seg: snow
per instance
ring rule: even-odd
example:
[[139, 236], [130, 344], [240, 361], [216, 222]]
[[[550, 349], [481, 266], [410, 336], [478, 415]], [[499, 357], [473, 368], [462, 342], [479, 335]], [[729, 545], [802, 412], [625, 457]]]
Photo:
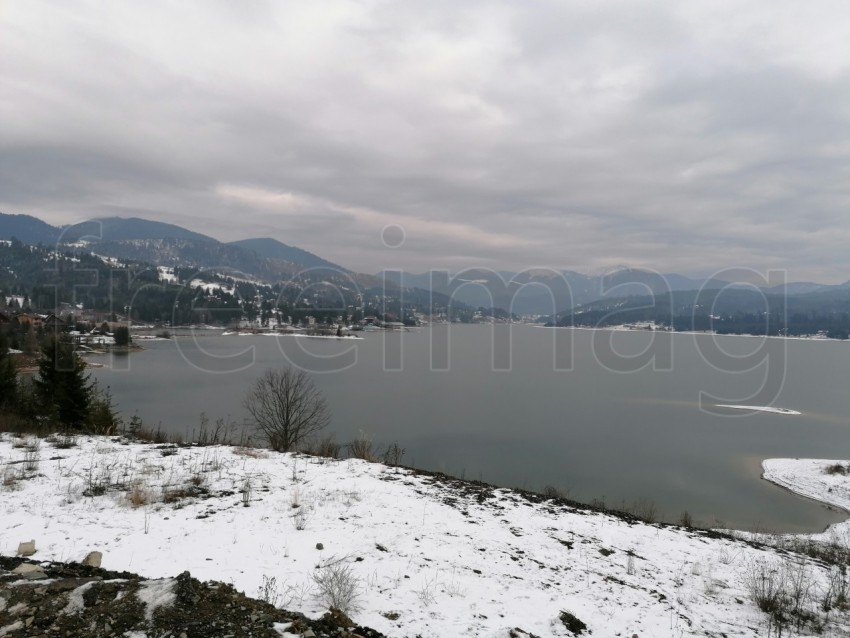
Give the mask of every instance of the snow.
[[207, 294], [220, 289], [223, 293], [233, 295], [235, 294], [235, 287], [222, 283], [212, 283], [196, 278], [189, 283], [189, 288], [202, 288]]
[[152, 618], [154, 613], [157, 608], [171, 606], [174, 602], [176, 598], [174, 591], [175, 579], [166, 579], [164, 580], [156, 580], [142, 581], [136, 596], [145, 606], [145, 617], [149, 622]]
[[[104, 568], [139, 572], [146, 579], [171, 578], [188, 569], [196, 579], [226, 581], [255, 597], [265, 577], [276, 577], [280, 605], [317, 618], [327, 609], [312, 578], [320, 567], [339, 560], [357, 577], [358, 606], [349, 613], [356, 621], [392, 636], [506, 638], [514, 627], [539, 636], [570, 636], [559, 616], [564, 609], [584, 621], [596, 636], [766, 636], [768, 618], [753, 604], [743, 581], [748, 566], [761, 559], [784, 560], [776, 551], [731, 538], [673, 527], [634, 522], [549, 501], [532, 502], [512, 489], [484, 488], [358, 460], [333, 460], [225, 446], [179, 447], [126, 442], [117, 437], [79, 437], [77, 447], [57, 449], [42, 441], [37, 472], [24, 472], [24, 448], [13, 446], [13, 436], [0, 433], [0, 476], [18, 478], [0, 484], [0, 554], [13, 555], [19, 541], [36, 538], [39, 560], [80, 560], [91, 550], [102, 550]], [[836, 490], [846, 477], [823, 474], [826, 461], [765, 461], [765, 476], [801, 493], [823, 499], [825, 489], [832, 488], [828, 498], [850, 506], [850, 489]], [[148, 612], [170, 602], [173, 580], [149, 581], [140, 593]], [[850, 636], [848, 611], [832, 610], [825, 635]], [[826, 569], [816, 562], [808, 564], [818, 592], [827, 579]], [[197, 484], [209, 493], [172, 499]]]
[[96, 584], [94, 582], [87, 582], [71, 591], [68, 596], [68, 603], [62, 611], [62, 615], [70, 615], [75, 614], [83, 610], [85, 606], [84, 599], [84, 595], [86, 591]]
[[167, 283], [174, 283], [178, 282], [177, 276], [175, 274], [173, 268], [160, 266], [158, 267], [159, 277], [160, 281]]
[[768, 406], [737, 405], [735, 404], [717, 404], [716, 407], [744, 410], [749, 411], [757, 411], [777, 414], [790, 415], [801, 415], [802, 413], [798, 411], [790, 409]]

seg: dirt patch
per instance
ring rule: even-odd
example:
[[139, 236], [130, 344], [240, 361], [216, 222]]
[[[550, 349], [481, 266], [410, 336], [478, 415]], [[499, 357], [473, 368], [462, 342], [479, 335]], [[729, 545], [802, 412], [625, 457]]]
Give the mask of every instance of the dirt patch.
[[174, 578], [150, 580], [129, 572], [115, 572], [74, 563], [40, 563], [18, 558], [0, 557], [0, 634], [10, 638], [45, 636], [85, 636], [103, 638], [134, 632], [145, 635], [203, 638], [211, 636], [232, 636], [236, 638], [279, 638], [281, 634], [275, 626], [298, 636], [310, 631], [317, 637], [341, 636], [371, 638], [384, 638], [379, 632], [357, 625], [338, 611], [333, 611], [314, 621], [299, 613], [278, 609], [268, 603], [247, 597], [229, 585], [213, 581], [201, 582], [185, 572]]

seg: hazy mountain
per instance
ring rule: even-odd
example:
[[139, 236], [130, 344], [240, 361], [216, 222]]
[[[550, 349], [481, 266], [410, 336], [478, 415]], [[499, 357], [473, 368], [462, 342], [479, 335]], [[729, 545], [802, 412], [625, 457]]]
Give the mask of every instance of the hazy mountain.
[[92, 242], [143, 240], [174, 239], [219, 243], [215, 239], [172, 224], [136, 218], [127, 218], [110, 217], [90, 220], [61, 228], [61, 242], [68, 243], [84, 240]]
[[803, 293], [777, 292], [731, 287], [720, 289], [687, 290], [661, 294], [600, 299], [558, 314], [557, 325], [573, 325], [597, 327], [631, 323], [653, 322], [680, 330], [712, 330], [723, 333], [783, 335], [808, 335], [823, 332], [832, 337], [846, 339], [850, 334], [850, 286], [822, 286], [821, 290]]
[[696, 279], [673, 273], [663, 274], [637, 269], [622, 269], [603, 275], [593, 276], [571, 271], [558, 271], [546, 269], [532, 269], [520, 272], [498, 272], [480, 269], [470, 269], [449, 275], [444, 271], [417, 274], [395, 271], [378, 272], [378, 277], [406, 287], [417, 287], [445, 294], [474, 307], [499, 307], [517, 314], [550, 314], [604, 298], [655, 295], [679, 290], [718, 289], [727, 286], [727, 282], [713, 279]]
[[255, 252], [262, 257], [270, 259], [277, 259], [300, 264], [309, 268], [326, 268], [346, 272], [350, 271], [302, 249], [285, 244], [275, 239], [266, 237], [242, 240], [231, 242], [227, 245], [241, 247]]
[[205, 235], [171, 224], [137, 218], [100, 218], [62, 227], [55, 227], [33, 217], [25, 215], [8, 215], [0, 213], [0, 239], [16, 238], [27, 244], [62, 245], [85, 241], [85, 249], [106, 257], [150, 263], [159, 266], [180, 266], [239, 271], [262, 279], [273, 280], [288, 278], [306, 269], [325, 268], [343, 272], [347, 270], [304, 250], [268, 238], [244, 240], [227, 244]]
[[32, 216], [19, 214], [6, 214], [0, 213], [0, 239], [9, 240], [15, 238], [24, 243], [35, 245], [39, 244], [48, 245], [54, 245], [59, 238], [60, 230]]

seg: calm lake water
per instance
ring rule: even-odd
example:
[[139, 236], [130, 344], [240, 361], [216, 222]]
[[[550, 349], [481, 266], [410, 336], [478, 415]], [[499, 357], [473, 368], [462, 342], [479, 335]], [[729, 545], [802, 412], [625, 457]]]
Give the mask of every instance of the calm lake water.
[[[147, 422], [188, 437], [198, 429], [200, 412], [242, 423], [246, 415], [240, 401], [252, 383], [267, 368], [295, 364], [312, 371], [333, 412], [332, 430], [339, 441], [348, 441], [363, 432], [379, 445], [396, 441], [407, 450], [404, 463], [512, 487], [540, 489], [550, 484], [577, 500], [600, 499], [612, 507], [648, 499], [671, 521], [687, 510], [699, 523], [781, 531], [815, 531], [846, 516], [760, 480], [760, 460], [771, 457], [850, 458], [850, 394], [847, 390], [850, 355], [849, 343], [622, 331], [555, 330], [528, 326], [440, 325], [408, 332], [370, 332], [361, 341], [260, 336], [225, 336], [210, 330], [166, 341], [142, 342], [145, 351], [102, 359], [109, 367], [91, 371], [102, 385], [108, 385], [124, 417], [137, 413]], [[800, 411], [802, 415], [756, 413], [712, 407], [720, 404], [772, 405]]]

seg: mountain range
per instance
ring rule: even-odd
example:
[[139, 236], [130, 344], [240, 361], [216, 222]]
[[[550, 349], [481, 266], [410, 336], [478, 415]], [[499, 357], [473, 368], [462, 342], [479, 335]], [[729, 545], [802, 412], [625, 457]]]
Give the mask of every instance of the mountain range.
[[[226, 242], [171, 224], [136, 218], [108, 217], [57, 227], [31, 216], [0, 214], [0, 239], [17, 239], [25, 243], [91, 252], [100, 256], [170, 267], [183, 267], [243, 273], [262, 281], [275, 282], [303, 276], [312, 281], [354, 281], [359, 287], [373, 291], [382, 289], [422, 300], [424, 291], [476, 308], [501, 309], [515, 315], [542, 315], [552, 317], [564, 312], [599, 313], [607, 308], [632, 307], [647, 300], [689, 291], [702, 291], [698, 294], [675, 297], [693, 305], [708, 291], [725, 290], [725, 299], [734, 298], [737, 309], [755, 313], [766, 296], [771, 298], [804, 297], [819, 302], [790, 305], [828, 312], [844, 312], [844, 298], [850, 298], [850, 282], [837, 286], [806, 282], [796, 282], [755, 290], [753, 286], [732, 283], [716, 278], [694, 278], [675, 273], [662, 274], [645, 270], [624, 268], [602, 275], [588, 275], [569, 270], [531, 269], [520, 272], [469, 269], [451, 274], [444, 270], [418, 274], [399, 271], [382, 271], [373, 276], [356, 273], [314, 254], [271, 238], [256, 238]], [[730, 291], [740, 290], [739, 294], [730, 296]]]
[[228, 267], [256, 276], [287, 275], [306, 269], [328, 269], [345, 273], [349, 270], [300, 248], [288, 245], [271, 238], [248, 239], [225, 243], [208, 236], [171, 224], [137, 218], [106, 217], [90, 220], [75, 224], [57, 227], [27, 215], [13, 215], [0, 213], [0, 239], [17, 239], [26, 244], [49, 246], [82, 244], [101, 255], [114, 258], [139, 260], [163, 266]]

